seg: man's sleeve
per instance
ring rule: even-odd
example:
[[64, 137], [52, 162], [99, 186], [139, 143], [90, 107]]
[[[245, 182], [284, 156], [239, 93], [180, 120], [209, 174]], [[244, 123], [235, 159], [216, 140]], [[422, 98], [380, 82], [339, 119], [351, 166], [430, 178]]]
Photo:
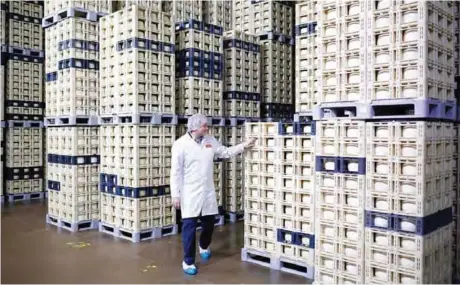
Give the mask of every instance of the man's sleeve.
[[227, 159], [235, 156], [243, 152], [244, 152], [244, 146], [243, 144], [239, 144], [235, 146], [231, 147], [226, 147], [221, 144], [215, 137], [212, 137], [211, 139], [215, 153], [219, 159]]
[[180, 198], [183, 185], [183, 151], [181, 146], [174, 142], [172, 149], [171, 169], [170, 173], [170, 177], [171, 197], [174, 198]]

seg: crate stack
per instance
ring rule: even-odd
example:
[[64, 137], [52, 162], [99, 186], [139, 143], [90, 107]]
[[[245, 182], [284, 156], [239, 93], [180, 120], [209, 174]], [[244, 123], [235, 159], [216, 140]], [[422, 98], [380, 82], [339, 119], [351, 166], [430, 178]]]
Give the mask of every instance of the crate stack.
[[243, 31], [259, 37], [261, 49], [261, 117], [266, 120], [281, 119], [292, 119], [294, 98], [293, 97], [293, 51], [294, 39], [292, 38], [293, 32], [293, 17], [294, 13], [292, 3], [287, 1], [243, 0], [235, 0], [233, 3], [233, 29], [237, 31]]
[[45, 30], [46, 61], [45, 72], [46, 113], [45, 122], [46, 130], [47, 160], [46, 169], [48, 200], [47, 223], [73, 232], [84, 230], [97, 229], [100, 209], [98, 186], [99, 168], [100, 163], [98, 118], [99, 98], [99, 18], [105, 14], [111, 12], [111, 1], [90, 2], [86, 1], [46, 1], [45, 6], [46, 13], [42, 23]]
[[[44, 150], [43, 137], [43, 118], [44, 104], [43, 100], [44, 54], [44, 40], [41, 25], [41, 19], [43, 15], [43, 4], [38, 1], [1, 1], [0, 6], [2, 26], [1, 37], [1, 51], [0, 84], [2, 88], [0, 115], [2, 123], [2, 149], [3, 154], [1, 165], [3, 190], [10, 202], [35, 199], [40, 199], [44, 198], [43, 185], [43, 154]], [[6, 127], [4, 134], [3, 127]]]
[[3, 186], [4, 182], [4, 146], [5, 148], [4, 141], [5, 121], [4, 111], [5, 97], [6, 95], [4, 91], [6, 82], [5, 81], [5, 69], [7, 53], [3, 50], [3, 46], [6, 46], [6, 2], [1, 0], [0, 5], [0, 47], [2, 47], [0, 50], [0, 90], [2, 91], [0, 94], [0, 172], [2, 176], [0, 178], [0, 194], [1, 204], [5, 200]]
[[162, 3], [162, 11], [169, 13], [172, 15], [174, 23], [183, 22], [192, 19], [199, 21], [203, 21], [203, 1], [195, 1], [173, 0], [163, 0]]
[[[241, 31], [232, 30], [224, 32], [224, 115], [226, 118], [226, 126], [227, 136], [225, 143], [231, 146], [236, 145], [242, 142], [244, 138], [244, 125], [245, 121], [251, 121], [260, 119], [260, 48], [258, 37]], [[243, 168], [244, 162], [244, 156], [238, 156], [226, 161], [225, 162], [225, 182], [224, 189], [225, 197], [224, 208], [231, 222], [235, 222], [243, 217], [244, 178]]]
[[315, 239], [314, 232], [314, 199], [315, 195], [313, 189], [315, 164], [312, 139], [313, 129], [311, 123], [245, 123], [246, 138], [257, 138], [256, 146], [247, 152], [245, 156], [245, 192], [244, 197], [245, 221], [244, 247], [242, 251], [242, 260], [307, 277], [313, 280], [314, 272]]
[[232, 30], [232, 0], [214, 0], [212, 1], [203, 1], [203, 20], [204, 22], [220, 26], [222, 27], [224, 31], [228, 31]]
[[317, 102], [318, 92], [317, 85], [318, 83], [316, 75], [318, 68], [318, 59], [317, 32], [316, 28], [318, 19], [317, 8], [318, 1], [306, 1], [295, 5], [295, 54], [296, 58], [295, 67], [295, 112], [299, 114], [311, 114]]
[[452, 273], [454, 283], [460, 283], [460, 236], [459, 238], [460, 230], [459, 220], [460, 216], [460, 209], [458, 204], [460, 197], [460, 191], [459, 187], [460, 177], [460, 169], [459, 167], [460, 163], [458, 154], [460, 151], [459, 139], [460, 135], [460, 110], [459, 106], [460, 94], [460, 2], [455, 1], [454, 4], [454, 15], [455, 19], [454, 26], [454, 31], [455, 43], [454, 43], [455, 85], [456, 89], [455, 94], [455, 98], [457, 102], [457, 118], [456, 123], [454, 126], [455, 131], [454, 146], [455, 154], [454, 159], [456, 158], [455, 166], [453, 170], [454, 176], [454, 188], [452, 193], [454, 216], [452, 243], [453, 247], [453, 262]]
[[175, 115], [174, 74], [175, 57], [174, 52], [174, 26], [171, 15], [154, 8], [144, 8], [134, 4], [100, 19], [100, 127], [101, 166], [100, 170], [101, 216], [99, 231], [134, 242], [138, 242], [171, 234], [178, 233], [170, 194], [169, 177], [171, 162], [171, 149], [176, 137], [177, 116]]

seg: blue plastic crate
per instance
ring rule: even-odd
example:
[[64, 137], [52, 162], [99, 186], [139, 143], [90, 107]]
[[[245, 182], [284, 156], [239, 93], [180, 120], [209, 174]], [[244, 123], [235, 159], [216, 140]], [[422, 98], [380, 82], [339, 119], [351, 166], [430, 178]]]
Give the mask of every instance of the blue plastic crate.
[[5, 174], [5, 180], [9, 181], [20, 180], [41, 179], [43, 179], [44, 175], [43, 167], [11, 167], [13, 168], [6, 167], [4, 172]]
[[58, 75], [57, 72], [50, 72], [52, 73], [47, 73], [46, 76], [46, 82], [56, 81], [58, 79]]
[[[296, 234], [295, 232], [287, 230], [281, 229], [277, 229], [277, 242], [288, 244], [295, 244], [296, 242], [296, 237], [295, 239]], [[285, 240], [284, 235], [286, 234], [290, 234], [292, 239], [293, 240], [289, 241]]]
[[[340, 172], [346, 174], [354, 174], [365, 175], [366, 173], [366, 159], [364, 158], [344, 157], [340, 157]], [[358, 164], [358, 171], [355, 171], [357, 172], [347, 170], [346, 167], [347, 162], [357, 162]]]
[[[17, 54], [7, 53], [2, 53], [2, 62], [3, 60], [3, 56], [6, 63], [7, 60], [14, 60], [26, 62], [31, 63], [44, 63], [44, 57], [38, 57], [26, 55]], [[6, 57], [3, 55], [6, 54]]]
[[71, 48], [77, 49], [93, 51], [99, 51], [99, 42], [81, 40], [79, 39], [68, 39], [70, 40], [65, 40], [58, 43], [58, 49], [59, 51], [69, 49], [73, 49]]
[[[296, 133], [296, 127], [295, 123], [280, 123], [279, 125], [278, 134], [281, 135], [295, 135]], [[287, 132], [287, 128], [290, 127], [292, 127], [292, 132]]]
[[9, 20], [13, 20], [17, 21], [30, 23], [35, 24], [41, 26], [42, 20], [41, 18], [38, 18], [30, 16], [21, 15], [21, 14], [7, 12], [6, 15], [7, 21]]
[[96, 165], [100, 164], [100, 155], [75, 156], [71, 156], [54, 154], [48, 154], [48, 161], [49, 163], [53, 163], [69, 165]]
[[[303, 123], [299, 122], [295, 122], [295, 126], [296, 134], [299, 135], [309, 135], [314, 136], [316, 132], [316, 122], [314, 121], [310, 121], [312, 122], [305, 122]], [[309, 133], [304, 132], [304, 128], [307, 126], [310, 126], [311, 130], [311, 132]]]
[[45, 107], [45, 103], [43, 102], [32, 101], [16, 100], [6, 100], [5, 103], [6, 107], [18, 107], [33, 108], [37, 108], [44, 109]]
[[[339, 157], [321, 156], [316, 156], [315, 160], [316, 164], [316, 170], [317, 172], [336, 173], [340, 173], [340, 159]], [[335, 164], [335, 169], [333, 170], [326, 170], [324, 164], [326, 160], [333, 160]]]
[[47, 181], [48, 189], [53, 190], [59, 191], [61, 190], [60, 187], [60, 182], [58, 181], [49, 180]]
[[[315, 248], [315, 236], [311, 234], [301, 233], [302, 232], [297, 232], [295, 236], [295, 244], [296, 244], [300, 246], [307, 247], [313, 249]], [[303, 245], [302, 238], [306, 237], [309, 238], [309, 244], [304, 244]]]
[[434, 231], [451, 223], [453, 215], [452, 214], [452, 207], [450, 207], [445, 209], [424, 217], [416, 217], [408, 216], [393, 214], [394, 230], [398, 232], [411, 233], [403, 230], [401, 226], [402, 221], [409, 221], [413, 222], [416, 226], [416, 230], [414, 234], [421, 235], [426, 235]]
[[[392, 230], [393, 228], [393, 221], [392, 216], [391, 214], [374, 212], [370, 211], [366, 211], [365, 216], [365, 226], [371, 228], [381, 229]], [[377, 217], [381, 217], [388, 220], [388, 225], [387, 227], [383, 227], [377, 226], [374, 224], [374, 218]]]

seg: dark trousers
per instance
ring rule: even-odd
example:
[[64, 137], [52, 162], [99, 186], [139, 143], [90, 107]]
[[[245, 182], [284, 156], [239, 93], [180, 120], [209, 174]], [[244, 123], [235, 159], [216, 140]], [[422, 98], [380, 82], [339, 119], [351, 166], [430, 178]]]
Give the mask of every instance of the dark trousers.
[[207, 249], [211, 243], [215, 220], [215, 215], [209, 215], [207, 216], [202, 216], [193, 218], [189, 218], [183, 219], [182, 232], [182, 239], [184, 255], [184, 260], [187, 265], [191, 265], [195, 263], [196, 245], [196, 231], [198, 219], [201, 221], [201, 233], [199, 242], [201, 249]]

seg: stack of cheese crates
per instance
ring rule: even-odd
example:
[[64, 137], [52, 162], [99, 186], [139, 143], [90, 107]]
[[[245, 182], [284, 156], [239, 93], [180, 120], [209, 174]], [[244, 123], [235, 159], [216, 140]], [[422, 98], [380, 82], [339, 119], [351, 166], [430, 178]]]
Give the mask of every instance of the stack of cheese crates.
[[[224, 142], [231, 147], [244, 141], [244, 125], [245, 121], [257, 120], [260, 116], [260, 48], [258, 39], [256, 36], [240, 31], [233, 30], [224, 32], [224, 115], [226, 118], [226, 125], [227, 137]], [[229, 218], [230, 222], [234, 222], [242, 218], [244, 210], [243, 206], [244, 188], [244, 156], [237, 156], [225, 162], [225, 182], [224, 189], [225, 197], [224, 208]]]
[[314, 227], [315, 223], [314, 208], [314, 177], [315, 161], [313, 149], [314, 141], [314, 128], [312, 123], [245, 123], [246, 138], [257, 138], [256, 146], [247, 152], [245, 156], [245, 189], [244, 198], [245, 218], [244, 223], [245, 227], [244, 246], [242, 250], [242, 260], [303, 276], [313, 280], [315, 248]]
[[[188, 116], [198, 113], [208, 116], [208, 125], [210, 128], [210, 133], [216, 137], [221, 143], [225, 136], [225, 121], [223, 118], [223, 28], [219, 25], [207, 23], [202, 21], [203, 15], [201, 14], [196, 18], [188, 18], [183, 21], [183, 17], [176, 16], [175, 30], [176, 34], [176, 64], [175, 68], [176, 74], [176, 93], [177, 111], [179, 118], [178, 136], [186, 135], [186, 124]], [[221, 213], [223, 202], [223, 164], [217, 161], [214, 167], [214, 178], [217, 200]], [[223, 224], [223, 217], [219, 215], [215, 219], [218, 225]]]
[[203, 9], [203, 20], [204, 22], [220, 26], [222, 27], [224, 31], [228, 31], [232, 29], [232, 0], [214, 0], [212, 1], [203, 1], [202, 7]]
[[100, 209], [98, 187], [100, 158], [99, 145], [98, 111], [99, 101], [99, 18], [106, 13], [111, 12], [111, 1], [45, 1], [45, 15], [42, 24], [45, 29], [46, 64], [45, 71], [46, 114], [45, 121], [46, 130], [47, 160], [46, 169], [48, 200], [47, 223], [72, 231], [97, 229]]
[[454, 142], [455, 99], [454, 94], [454, 32], [453, 2], [419, 1], [404, 2], [382, 1], [323, 1], [318, 5], [318, 106], [315, 107], [313, 117], [316, 121], [316, 139], [315, 238], [315, 284], [345, 283], [400, 284], [450, 283], [452, 264], [452, 209], [453, 173], [455, 157]]
[[317, 33], [316, 29], [317, 23], [317, 5], [318, 1], [303, 1], [295, 5], [295, 70], [295, 111], [299, 114], [306, 114], [310, 115], [317, 102], [318, 90], [317, 85], [318, 83], [316, 75], [318, 68], [318, 58]]
[[453, 234], [452, 238], [453, 260], [452, 269], [453, 283], [457, 284], [460, 283], [460, 237], [459, 239], [460, 229], [459, 221], [460, 215], [460, 209], [458, 204], [460, 197], [459, 181], [460, 177], [460, 163], [459, 158], [460, 147], [459, 143], [460, 133], [460, 113], [459, 109], [460, 89], [460, 2], [454, 2], [454, 14], [455, 20], [454, 24], [455, 42], [454, 44], [455, 84], [456, 89], [455, 96], [457, 103], [457, 120], [454, 126], [455, 131], [454, 144], [454, 148], [456, 161], [454, 163], [453, 176], [454, 176], [452, 196], [454, 213], [453, 211]]
[[100, 19], [100, 93], [101, 151], [100, 187], [101, 193], [101, 218], [100, 231], [121, 238], [137, 242], [177, 233], [177, 228], [170, 194], [169, 177], [171, 162], [171, 148], [176, 136], [177, 117], [175, 116], [174, 73], [175, 56], [174, 51], [174, 26], [171, 15], [154, 7], [148, 8], [132, 5]]
[[233, 29], [237, 31], [243, 31], [259, 37], [261, 49], [261, 109], [261, 117], [264, 119], [292, 119], [293, 89], [293, 64], [292, 57], [294, 41], [292, 37], [293, 31], [293, 18], [294, 12], [292, 6], [293, 2], [286, 1], [250, 0], [235, 0], [233, 3]]
[[5, 167], [2, 178], [5, 184], [1, 186], [10, 202], [44, 198], [43, 185], [43, 155], [44, 151], [43, 136], [43, 120], [44, 104], [43, 100], [44, 54], [44, 41], [41, 20], [43, 16], [43, 3], [36, 1], [2, 1], [0, 4], [2, 21], [0, 82], [2, 92], [1, 101], [0, 119], [6, 121], [1, 125], [6, 127], [5, 135], [2, 139], [5, 148], [3, 156], [5, 165], [1, 162], [1, 168]]

